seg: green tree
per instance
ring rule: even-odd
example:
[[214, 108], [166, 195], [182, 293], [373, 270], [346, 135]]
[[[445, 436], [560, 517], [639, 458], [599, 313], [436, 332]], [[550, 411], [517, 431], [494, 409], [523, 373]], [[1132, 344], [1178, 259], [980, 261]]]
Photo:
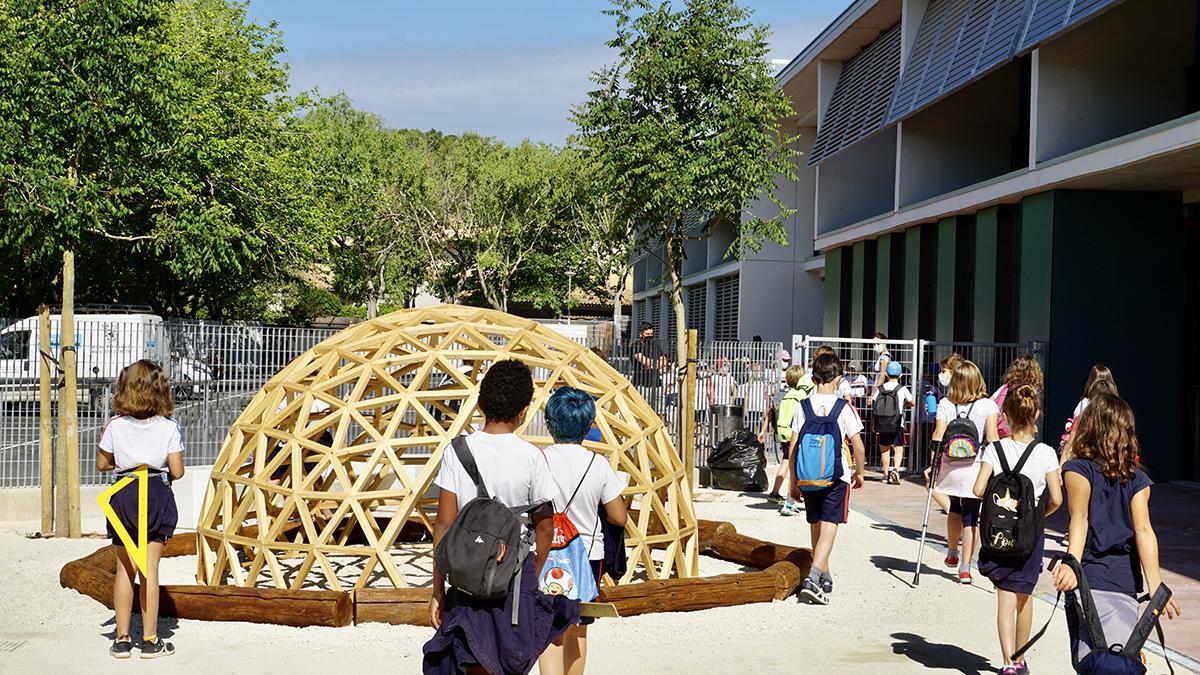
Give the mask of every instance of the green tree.
[[[619, 197], [624, 215], [639, 224], [639, 246], [645, 250], [664, 249], [681, 368], [686, 357], [686, 324], [681, 282], [685, 240], [707, 237], [718, 223], [728, 223], [735, 229], [734, 256], [758, 248], [764, 239], [787, 243], [782, 221], [791, 214], [773, 194], [778, 176], [794, 179], [789, 141], [779, 122], [793, 113], [787, 97], [776, 88], [767, 59], [768, 27], [751, 22], [750, 12], [731, 0], [687, 0], [679, 5], [641, 0], [615, 0], [607, 13], [616, 19], [616, 36], [607, 44], [620, 53], [615, 63], [592, 73], [596, 87], [574, 114], [582, 147], [612, 177], [611, 193]], [[746, 211], [752, 200], [764, 194], [781, 209], [778, 216], [764, 220]], [[706, 228], [696, 233], [684, 224], [689, 209], [708, 215]]]
[[[0, 246], [16, 249], [35, 269], [50, 269], [65, 249], [77, 251], [81, 272], [78, 286], [84, 299], [152, 303], [165, 312], [221, 316], [247, 289], [288, 275], [293, 269], [310, 263], [318, 244], [327, 238], [311, 215], [305, 174], [281, 141], [282, 121], [294, 111], [295, 101], [287, 95], [287, 70], [277, 61], [284, 48], [277, 29], [247, 21], [244, 6], [221, 0], [158, 0], [101, 2], [96, 0], [7, 0], [0, 5], [0, 137], [0, 204], [6, 216]], [[47, 279], [29, 283], [49, 286]]]
[[334, 229], [329, 257], [335, 291], [366, 304], [368, 317], [373, 319], [386, 296], [408, 298], [424, 276], [424, 257], [414, 233], [425, 214], [426, 169], [423, 136], [418, 132], [388, 129], [379, 116], [354, 109], [345, 95], [324, 100], [288, 125], [293, 143], [314, 176], [313, 194], [323, 220]]

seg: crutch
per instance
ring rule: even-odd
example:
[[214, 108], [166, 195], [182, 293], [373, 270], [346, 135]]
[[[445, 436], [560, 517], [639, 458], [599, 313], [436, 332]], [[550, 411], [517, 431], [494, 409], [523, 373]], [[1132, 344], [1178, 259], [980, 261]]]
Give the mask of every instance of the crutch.
[[919, 583], [923, 554], [925, 546], [931, 508], [933, 488], [936, 483], [939, 474], [942, 461], [942, 453], [939, 447], [934, 458], [933, 467], [930, 476], [930, 482], [920, 539], [913, 582], [913, 586], [918, 586]]

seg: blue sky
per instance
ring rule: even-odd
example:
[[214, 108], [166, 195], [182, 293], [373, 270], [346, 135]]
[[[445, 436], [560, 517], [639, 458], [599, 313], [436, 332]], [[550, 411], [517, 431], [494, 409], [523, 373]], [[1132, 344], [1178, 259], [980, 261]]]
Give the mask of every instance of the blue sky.
[[[569, 108], [582, 101], [589, 86], [588, 74], [612, 59], [604, 44], [612, 32], [612, 19], [599, 13], [609, 4], [598, 0], [434, 1], [359, 0], [354, 2], [330, 2], [326, 0], [249, 0], [249, 15], [260, 23], [276, 20], [283, 32], [294, 90], [317, 88], [324, 94], [345, 91], [359, 108], [381, 114], [392, 127], [437, 128], [452, 134], [471, 130], [513, 142], [526, 138], [560, 144], [572, 131]], [[774, 27], [771, 58], [790, 59], [849, 4], [849, 0], [748, 0], [757, 20]]]

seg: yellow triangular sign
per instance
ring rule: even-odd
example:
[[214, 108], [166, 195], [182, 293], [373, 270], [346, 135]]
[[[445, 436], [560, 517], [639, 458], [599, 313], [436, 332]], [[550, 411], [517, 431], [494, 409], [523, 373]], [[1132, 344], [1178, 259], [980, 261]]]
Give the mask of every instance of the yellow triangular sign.
[[[134, 476], [127, 475], [96, 497], [101, 509], [137, 567], [143, 575], [147, 575], [147, 549], [148, 471], [147, 465], [141, 465], [132, 472]], [[138, 480], [138, 490], [137, 527], [138, 541], [135, 545], [130, 535], [116, 514], [110, 503], [111, 498], [134, 479]]]

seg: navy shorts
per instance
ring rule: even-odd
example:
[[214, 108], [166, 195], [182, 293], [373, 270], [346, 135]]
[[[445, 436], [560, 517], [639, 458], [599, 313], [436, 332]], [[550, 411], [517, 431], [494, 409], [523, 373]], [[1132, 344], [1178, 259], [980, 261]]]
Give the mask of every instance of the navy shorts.
[[980, 572], [991, 580], [997, 589], [1027, 595], [1032, 594], [1042, 571], [1042, 566], [1044, 551], [1044, 536], [1039, 536], [1033, 554], [1024, 558], [992, 558], [981, 552], [979, 558]]
[[848, 520], [848, 515], [851, 485], [839, 480], [833, 486], [815, 491], [805, 491], [801, 493], [804, 501], [806, 518], [808, 523], [813, 524], [820, 522], [826, 522], [836, 524], [845, 524]]
[[902, 428], [894, 432], [876, 432], [876, 437], [878, 445], [883, 446], [902, 446], [906, 445], [905, 440], [905, 433]]
[[961, 515], [963, 527], [976, 527], [978, 524], [982, 503], [982, 499], [956, 497], [949, 496], [950, 504], [949, 513]]

